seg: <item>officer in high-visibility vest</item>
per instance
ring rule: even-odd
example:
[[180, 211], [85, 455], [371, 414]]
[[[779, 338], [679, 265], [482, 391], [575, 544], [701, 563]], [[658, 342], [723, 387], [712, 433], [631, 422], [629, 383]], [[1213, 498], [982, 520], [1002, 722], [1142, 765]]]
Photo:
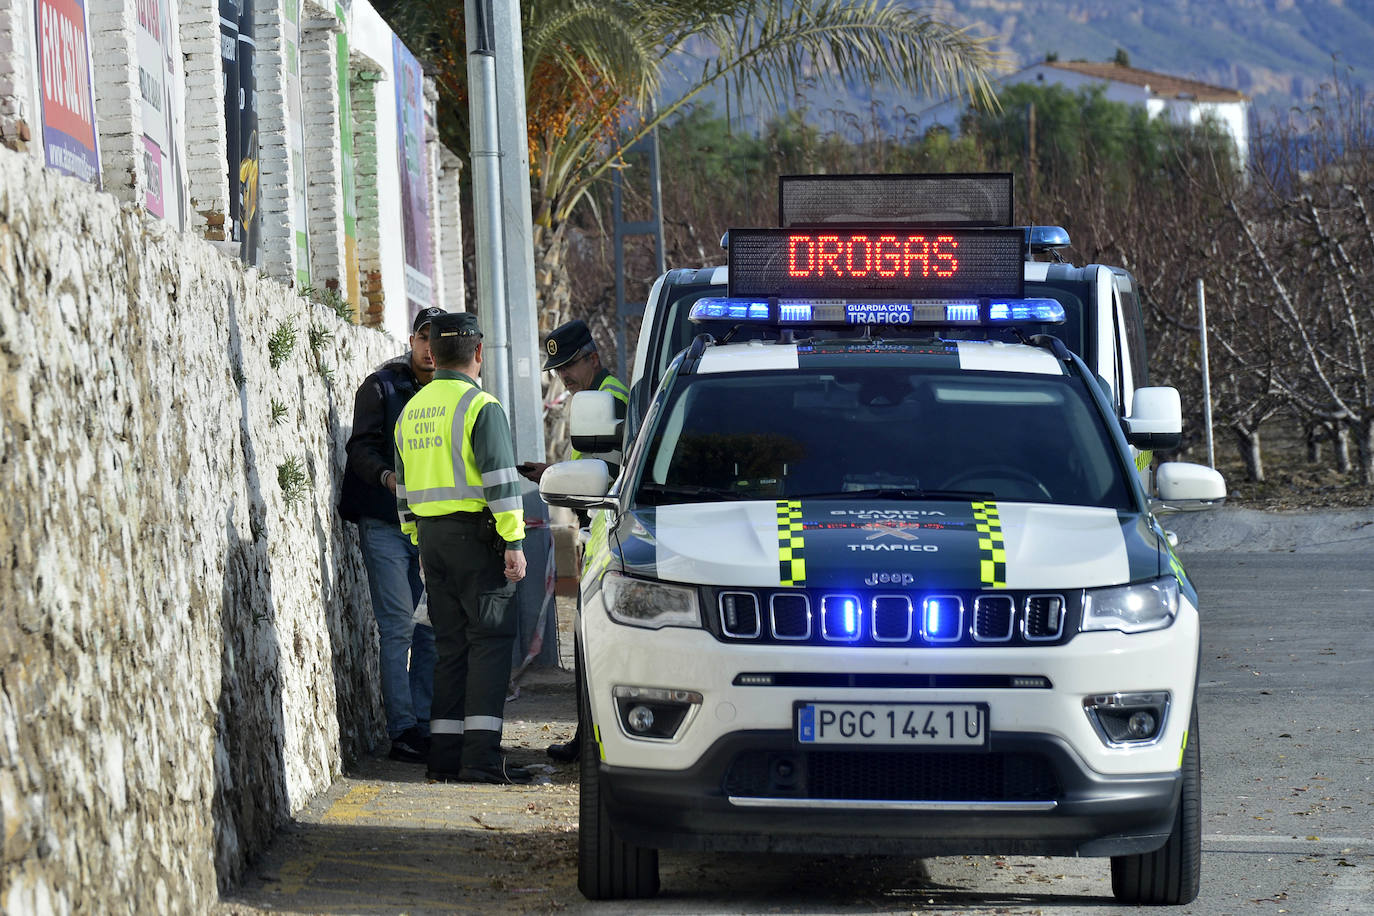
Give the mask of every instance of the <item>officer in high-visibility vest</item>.
[[[570, 395], [585, 390], [609, 391], [616, 400], [617, 416], [623, 417], [628, 403], [628, 390], [625, 384], [609, 372], [602, 364], [598, 350], [588, 326], [581, 319], [575, 319], [557, 327], [543, 343], [547, 355], [542, 368], [557, 373]], [[548, 464], [528, 461], [518, 467], [523, 476], [537, 484]], [[621, 451], [590, 456], [606, 460], [612, 477], [617, 476], [622, 459]], [[585, 456], [575, 449], [570, 449], [570, 458], [575, 460]]]
[[419, 544], [437, 650], [430, 725], [431, 739], [427, 776], [444, 782], [529, 783], [532, 776], [522, 768], [505, 765], [500, 749], [504, 703], [511, 670], [517, 613], [511, 599], [525, 572], [523, 506], [514, 459], [511, 431], [502, 405], [476, 382], [483, 359], [482, 337], [475, 314], [453, 313], [433, 317], [429, 332], [435, 367], [434, 379], [409, 401], [395, 428], [397, 501], [403, 527]]
[[[586, 390], [609, 391], [616, 400], [617, 416], [623, 418], [628, 401], [628, 391], [624, 383], [604, 368], [590, 330], [584, 321], [575, 319], [557, 327], [544, 342], [546, 358], [542, 368], [557, 374], [570, 394]], [[553, 760], [565, 763], [576, 760], [580, 752], [580, 732], [576, 732], [569, 742], [551, 744], [546, 751]], [[617, 477], [622, 459], [621, 449], [610, 453], [592, 455], [606, 461], [612, 478]], [[537, 483], [547, 465], [532, 462], [521, 465], [519, 469], [522, 475]], [[577, 449], [570, 449], [570, 457], [574, 460], [584, 457]], [[586, 513], [579, 513], [581, 524], [586, 527]]]

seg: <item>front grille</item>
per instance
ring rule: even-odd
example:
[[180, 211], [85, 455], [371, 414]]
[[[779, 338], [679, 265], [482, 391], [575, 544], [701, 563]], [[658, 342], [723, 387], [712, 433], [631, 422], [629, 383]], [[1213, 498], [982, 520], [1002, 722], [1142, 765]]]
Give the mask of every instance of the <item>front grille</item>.
[[1067, 642], [1076, 631], [1082, 602], [1082, 591], [1060, 594], [1011, 591], [981, 591], [858, 590], [846, 591], [724, 588], [706, 590], [715, 611], [712, 629], [723, 640], [838, 646], [904, 647], [1022, 645]]
[[912, 608], [910, 599], [904, 596], [879, 596], [873, 599], [873, 634], [875, 639], [885, 642], [905, 642], [912, 637]]
[[1049, 759], [1034, 753], [938, 752], [880, 752], [855, 750], [795, 752], [753, 751], [737, 755], [723, 781], [725, 793], [731, 796], [826, 799], [959, 802], [1047, 801], [1057, 799], [1062, 790]]
[[1064, 620], [1063, 599], [1056, 595], [1031, 595], [1026, 599], [1025, 624], [1025, 636], [1032, 640], [1055, 640], [1062, 634]]
[[1009, 596], [1002, 595], [979, 596], [975, 603], [973, 634], [975, 640], [986, 642], [1008, 641], [1012, 636], [1015, 620], [1015, 604]]
[[750, 592], [738, 592], [733, 591], [720, 593], [721, 630], [728, 636], [739, 638], [753, 638], [759, 636], [762, 630], [757, 596]]

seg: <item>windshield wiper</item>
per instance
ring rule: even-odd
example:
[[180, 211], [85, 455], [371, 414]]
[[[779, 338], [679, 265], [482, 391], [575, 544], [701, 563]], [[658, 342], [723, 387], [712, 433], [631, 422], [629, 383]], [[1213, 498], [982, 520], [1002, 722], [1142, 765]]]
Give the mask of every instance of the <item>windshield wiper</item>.
[[931, 490], [916, 488], [898, 488], [886, 487], [835, 491], [807, 494], [792, 498], [809, 499], [837, 499], [844, 498], [863, 499], [867, 498], [886, 499], [950, 499], [954, 500], [975, 499], [983, 499], [994, 497], [994, 493], [987, 491], [959, 490]]
[[661, 484], [653, 482], [643, 482], [640, 487], [640, 493], [646, 493], [664, 497], [677, 497], [691, 500], [699, 497], [711, 500], [738, 500], [752, 498], [746, 495], [710, 487], [684, 484]]

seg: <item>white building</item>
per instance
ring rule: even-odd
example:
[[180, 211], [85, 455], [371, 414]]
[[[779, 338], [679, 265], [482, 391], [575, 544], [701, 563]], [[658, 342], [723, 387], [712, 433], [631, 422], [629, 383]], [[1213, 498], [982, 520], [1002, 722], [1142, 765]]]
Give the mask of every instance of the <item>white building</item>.
[[[1244, 168], [1248, 161], [1250, 99], [1241, 92], [1196, 81], [1121, 65], [1113, 62], [1059, 61], [1046, 60], [994, 80], [995, 87], [1003, 87], [1021, 84], [1060, 85], [1071, 91], [1106, 85], [1105, 99], [1111, 101], [1144, 106], [1151, 117], [1164, 117], [1179, 125], [1196, 125], [1210, 118], [1227, 131], [1235, 142], [1240, 166]], [[956, 98], [924, 110], [918, 116], [919, 130], [942, 125], [957, 135], [960, 120], [967, 108], [967, 103]]]

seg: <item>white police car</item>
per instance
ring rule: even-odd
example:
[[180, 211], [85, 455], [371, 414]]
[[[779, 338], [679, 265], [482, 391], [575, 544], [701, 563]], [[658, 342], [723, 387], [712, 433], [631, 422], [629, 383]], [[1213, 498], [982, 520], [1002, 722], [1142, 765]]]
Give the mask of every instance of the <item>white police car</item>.
[[[895, 242], [859, 256], [881, 280], [798, 273], [806, 258], [787, 229], [739, 233], [731, 242], [731, 297], [696, 302], [698, 319], [767, 331], [766, 338], [719, 345], [704, 335], [670, 364], [642, 420], [615, 488], [597, 459], [555, 464], [540, 482], [548, 503], [597, 509], [584, 565], [577, 632], [582, 745], [579, 887], [592, 900], [656, 894], [658, 848], [938, 855], [976, 853], [1111, 856], [1114, 893], [1125, 903], [1183, 903], [1197, 895], [1200, 857], [1200, 782], [1195, 692], [1199, 641], [1198, 599], [1153, 512], [1224, 499], [1221, 477], [1206, 467], [1166, 463], [1157, 470], [1158, 500], [1150, 500], [1135, 473], [1131, 451], [1176, 445], [1181, 411], [1173, 389], [1138, 389], [1128, 420], [1121, 420], [1096, 374], [1055, 336], [1014, 337], [1064, 319], [1060, 302], [1021, 296], [1023, 235], [993, 229], [894, 228]], [[573, 434], [615, 434], [611, 416], [579, 417], [574, 401]]]

